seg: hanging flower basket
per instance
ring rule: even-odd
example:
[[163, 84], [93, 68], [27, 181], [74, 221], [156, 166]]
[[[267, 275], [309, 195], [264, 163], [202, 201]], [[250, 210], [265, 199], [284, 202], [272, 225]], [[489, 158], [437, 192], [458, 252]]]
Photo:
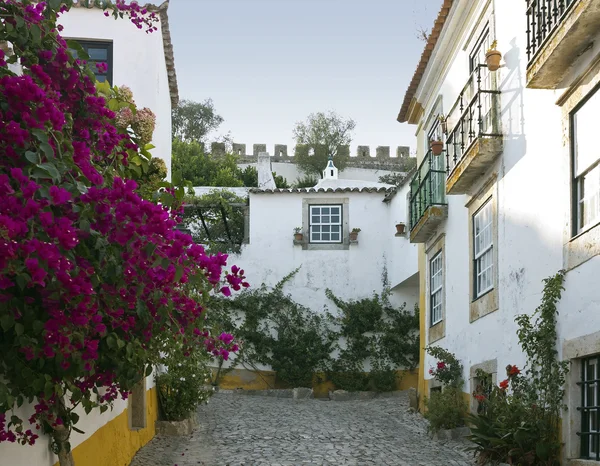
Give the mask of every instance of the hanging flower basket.
[[443, 142], [438, 140], [439, 141], [431, 141], [430, 145], [433, 155], [438, 156], [442, 153], [443, 146]]

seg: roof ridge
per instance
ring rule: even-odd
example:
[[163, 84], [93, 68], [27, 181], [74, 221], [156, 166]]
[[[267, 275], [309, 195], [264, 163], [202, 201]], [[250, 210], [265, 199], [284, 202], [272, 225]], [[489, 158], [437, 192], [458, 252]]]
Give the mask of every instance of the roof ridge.
[[432, 54], [445, 23], [454, 0], [444, 0], [426, 44], [417, 67], [405, 94], [400, 112], [397, 117], [398, 122], [403, 123], [407, 121], [408, 117], [408, 113], [419, 85], [427, 67]]

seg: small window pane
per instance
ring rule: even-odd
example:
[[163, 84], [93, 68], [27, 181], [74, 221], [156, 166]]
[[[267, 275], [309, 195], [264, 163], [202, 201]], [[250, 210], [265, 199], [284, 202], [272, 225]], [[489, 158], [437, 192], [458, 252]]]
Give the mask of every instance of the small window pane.
[[321, 235], [321, 239], [324, 241], [330, 241], [330, 234], [328, 233], [324, 233]]
[[317, 224], [320, 223], [320, 216], [313, 216], [311, 221], [312, 221], [313, 224]]
[[321, 228], [322, 232], [326, 232], [329, 233], [330, 231], [330, 226], [328, 225], [323, 225]]
[[331, 231], [334, 232], [341, 233], [341, 226], [339, 225], [331, 225]]
[[330, 223], [330, 217], [327, 215], [322, 215], [321, 217], [322, 223]]
[[332, 215], [331, 218], [331, 222], [334, 223], [339, 223], [340, 219], [341, 218], [337, 215]]
[[334, 241], [340, 241], [340, 235], [337, 233], [332, 233], [331, 236], [331, 240]]
[[340, 208], [338, 207], [332, 207], [330, 208], [331, 210], [331, 214], [339, 215], [340, 213]]
[[330, 210], [330, 208], [326, 207], [322, 207], [321, 209], [321, 213], [322, 215], [329, 214]]

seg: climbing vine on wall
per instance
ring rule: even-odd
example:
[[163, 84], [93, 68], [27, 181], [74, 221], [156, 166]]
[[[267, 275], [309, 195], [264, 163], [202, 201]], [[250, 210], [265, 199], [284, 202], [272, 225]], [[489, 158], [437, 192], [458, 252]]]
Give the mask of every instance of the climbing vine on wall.
[[[295, 387], [305, 386], [311, 387], [314, 374], [324, 367], [332, 352], [335, 335], [328, 329], [326, 319], [321, 315], [297, 303], [283, 291], [284, 285], [292, 280], [300, 269], [296, 269], [285, 277], [271, 289], [265, 285], [243, 292], [233, 299], [215, 299], [214, 310], [209, 317], [209, 325], [224, 331], [232, 331], [241, 342], [241, 349], [235, 361], [248, 369], [255, 369], [258, 364], [269, 365], [277, 374], [277, 380], [280, 384]], [[222, 369], [222, 360], [219, 360], [219, 376], [227, 372]]]
[[[338, 327], [336, 342], [338, 340], [339, 357], [331, 361], [329, 375], [334, 384], [339, 388], [351, 391], [371, 389], [386, 391], [394, 390], [397, 385], [397, 369], [412, 369], [417, 365], [419, 356], [419, 311], [417, 305], [412, 312], [406, 309], [406, 304], [396, 308], [392, 306], [389, 300], [389, 291], [385, 290], [381, 295], [375, 294], [371, 297], [358, 300], [344, 301], [337, 297], [328, 289], [326, 295], [338, 308], [340, 312], [331, 322]], [[364, 372], [365, 363], [370, 363], [371, 369], [368, 374]]]

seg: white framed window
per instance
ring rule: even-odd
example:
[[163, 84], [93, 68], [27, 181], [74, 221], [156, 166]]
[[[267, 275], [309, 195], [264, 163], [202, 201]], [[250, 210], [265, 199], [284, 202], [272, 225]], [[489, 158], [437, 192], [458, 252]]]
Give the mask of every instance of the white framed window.
[[342, 229], [342, 205], [309, 205], [309, 237], [311, 243], [342, 243], [343, 238]]
[[577, 234], [586, 229], [600, 222], [600, 152], [597, 147], [596, 138], [597, 115], [600, 110], [600, 89], [597, 88], [590, 97], [585, 100], [571, 115], [574, 188], [574, 200], [575, 226], [573, 234]]
[[473, 226], [474, 278], [474, 298], [476, 299], [494, 288], [494, 279], [493, 275], [494, 271], [493, 242], [493, 218], [492, 203], [489, 199], [473, 216]]
[[442, 321], [443, 316], [442, 312], [443, 288], [443, 276], [442, 251], [439, 251], [430, 261], [430, 325], [432, 326]]
[[600, 433], [599, 418], [600, 411], [598, 407], [600, 400], [599, 392], [600, 388], [598, 381], [600, 377], [600, 373], [598, 365], [599, 357], [595, 357], [583, 359], [582, 361], [581, 382], [582, 388], [581, 392], [582, 396], [581, 405], [577, 408], [582, 412], [581, 432], [578, 433], [581, 440], [581, 458], [589, 459], [599, 461], [600, 457], [599, 439]]

